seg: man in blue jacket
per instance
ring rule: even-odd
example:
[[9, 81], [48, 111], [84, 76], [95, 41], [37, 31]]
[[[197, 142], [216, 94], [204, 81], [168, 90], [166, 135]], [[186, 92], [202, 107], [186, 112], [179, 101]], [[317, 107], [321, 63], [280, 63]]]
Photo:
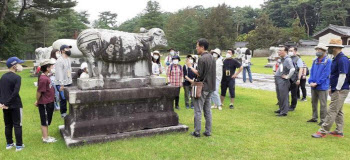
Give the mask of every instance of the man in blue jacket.
[[320, 43], [319, 45], [315, 47], [317, 59], [314, 59], [310, 74], [309, 83], [311, 87], [312, 103], [312, 109], [313, 113], [312, 115], [312, 119], [311, 119], [306, 122], [317, 122], [318, 120], [318, 101], [320, 101], [320, 121], [319, 125], [321, 126], [325, 119], [327, 112], [327, 99], [330, 80], [329, 76], [331, 72], [331, 64], [332, 62], [330, 58], [328, 57], [326, 52], [328, 48], [323, 44]]
[[[349, 84], [347, 76], [349, 72], [349, 61], [348, 57], [346, 57], [342, 51], [343, 46], [341, 39], [332, 39], [327, 47], [328, 47], [328, 53], [333, 55], [334, 57], [332, 61], [331, 67], [330, 84], [330, 88], [329, 92], [331, 97], [331, 102], [329, 106], [325, 120], [318, 132], [312, 135], [312, 137], [317, 138], [321, 138], [325, 137], [329, 134], [336, 137], [343, 137], [344, 118], [343, 107], [344, 102], [349, 92]], [[334, 132], [329, 132], [334, 122], [336, 123], [336, 128]]]

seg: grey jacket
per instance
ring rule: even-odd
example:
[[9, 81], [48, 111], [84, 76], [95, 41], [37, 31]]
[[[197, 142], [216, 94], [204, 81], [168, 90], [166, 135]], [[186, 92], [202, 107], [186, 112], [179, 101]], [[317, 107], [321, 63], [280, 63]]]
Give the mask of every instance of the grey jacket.
[[59, 57], [55, 65], [55, 85], [68, 85], [72, 84], [72, 73], [71, 62], [69, 58], [67, 58]]

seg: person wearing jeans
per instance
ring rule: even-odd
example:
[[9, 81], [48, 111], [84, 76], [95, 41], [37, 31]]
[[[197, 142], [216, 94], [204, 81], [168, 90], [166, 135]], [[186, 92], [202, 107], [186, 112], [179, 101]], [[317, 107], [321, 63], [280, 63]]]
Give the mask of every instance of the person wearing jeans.
[[245, 84], [246, 80], [246, 73], [248, 73], [250, 83], [254, 82], [253, 81], [252, 79], [251, 66], [250, 68], [251, 64], [251, 54], [249, 49], [247, 49], [245, 53], [245, 54], [242, 59], [243, 73], [243, 81]]
[[214, 105], [210, 108], [219, 108], [217, 109], [222, 110], [222, 106], [219, 93], [219, 89], [222, 77], [223, 59], [222, 61], [221, 53], [220, 49], [216, 48], [216, 49], [211, 51], [211, 53], [216, 60], [216, 83], [215, 90], [211, 96], [211, 100]]
[[61, 116], [62, 118], [66, 117], [67, 113], [67, 101], [64, 95], [64, 88], [71, 85], [72, 83], [72, 74], [71, 62], [69, 58], [70, 54], [71, 56], [71, 52], [70, 50], [71, 46], [63, 45], [60, 47], [61, 55], [57, 60], [55, 67], [55, 82], [54, 82], [58, 91], [61, 93], [59, 93], [60, 99], [60, 108]]

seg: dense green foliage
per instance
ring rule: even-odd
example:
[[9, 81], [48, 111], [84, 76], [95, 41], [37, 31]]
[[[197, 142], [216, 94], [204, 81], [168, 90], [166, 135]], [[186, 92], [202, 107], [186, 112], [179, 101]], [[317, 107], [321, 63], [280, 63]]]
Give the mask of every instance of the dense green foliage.
[[218, 47], [222, 49], [232, 48], [234, 43], [238, 41], [249, 41], [251, 49], [263, 48], [271, 45], [282, 44], [286, 42], [299, 42], [300, 39], [312, 39], [312, 35], [330, 24], [339, 25], [350, 26], [350, 0], [269, 0], [265, 1], [261, 8], [243, 7], [232, 7], [225, 4], [221, 4], [215, 7], [207, 8], [200, 6], [188, 7], [172, 13], [162, 11], [160, 4], [156, 1], [149, 0], [143, 11], [133, 18], [124, 22], [117, 26], [118, 13], [107, 11], [101, 12], [98, 19], [90, 23], [88, 19], [89, 13], [85, 11], [78, 13], [72, 9], [76, 4], [76, 0], [34, 0], [29, 3], [30, 0], [22, 0], [23, 3], [19, 3], [15, 0], [0, 0], [0, 60], [16, 55], [21, 57], [26, 53], [32, 53], [35, 48], [50, 46], [53, 41], [62, 38], [73, 38], [80, 32], [88, 27], [118, 30], [129, 32], [139, 32], [141, 27], [148, 29], [156, 27], [164, 30], [168, 40], [169, 46], [186, 54], [195, 52], [195, 44], [196, 40], [203, 37], [208, 39], [210, 43], [210, 50]]

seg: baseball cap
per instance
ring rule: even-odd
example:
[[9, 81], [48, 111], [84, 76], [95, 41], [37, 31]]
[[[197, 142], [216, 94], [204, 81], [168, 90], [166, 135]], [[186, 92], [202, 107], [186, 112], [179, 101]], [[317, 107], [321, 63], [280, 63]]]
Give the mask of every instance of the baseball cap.
[[20, 60], [20, 59], [16, 57], [12, 57], [10, 58], [6, 61], [6, 64], [9, 69], [10, 68], [15, 65], [18, 64], [24, 63], [25, 61], [24, 60]]
[[72, 46], [64, 45], [63, 44], [60, 48], [60, 51], [64, 50], [66, 48], [72, 48]]

